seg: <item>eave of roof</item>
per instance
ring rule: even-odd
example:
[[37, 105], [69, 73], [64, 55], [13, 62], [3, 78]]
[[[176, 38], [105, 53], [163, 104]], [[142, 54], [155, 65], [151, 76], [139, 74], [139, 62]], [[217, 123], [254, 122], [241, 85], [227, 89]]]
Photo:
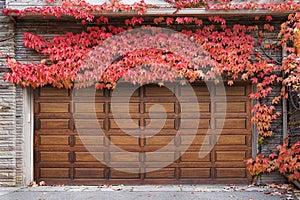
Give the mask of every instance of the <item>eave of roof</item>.
[[[276, 11], [259, 9], [253, 10], [242, 9], [230, 10], [208, 10], [204, 8], [186, 8], [178, 9], [170, 7], [160, 7], [158, 8], [147, 8], [147, 11], [141, 15], [140, 16], [171, 16], [169, 17], [176, 16], [197, 16], [201, 17], [216, 15], [224, 17], [235, 16], [263, 16], [270, 15], [280, 17], [284, 17], [289, 16], [287, 15], [293, 12], [294, 11], [288, 10], [282, 11], [274, 10]], [[91, 13], [96, 16], [119, 17], [125, 16], [126, 17], [135, 16], [139, 16], [138, 13], [137, 11], [132, 11], [128, 12], [111, 12]], [[39, 16], [39, 14], [26, 14], [27, 17], [30, 17]], [[12, 16], [17, 16], [17, 14], [13, 13], [8, 15]]]

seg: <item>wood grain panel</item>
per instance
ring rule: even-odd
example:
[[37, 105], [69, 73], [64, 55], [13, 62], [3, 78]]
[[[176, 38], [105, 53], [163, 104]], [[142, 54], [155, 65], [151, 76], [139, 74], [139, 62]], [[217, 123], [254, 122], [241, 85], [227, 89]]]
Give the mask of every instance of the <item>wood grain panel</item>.
[[[171, 179], [175, 178], [175, 169], [173, 168], [165, 168], [163, 169], [155, 171], [152, 171], [145, 174], [146, 178], [153, 179], [158, 179], [156, 178], [163, 179]], [[150, 169], [149, 169], [147, 170], [152, 170]]]
[[243, 151], [217, 151], [216, 154], [216, 160], [219, 161], [242, 161], [246, 158], [245, 156], [245, 152]]
[[140, 158], [139, 160], [139, 153], [135, 153], [121, 152], [112, 152], [110, 155], [110, 161], [113, 162], [139, 162]]
[[223, 95], [230, 96], [245, 96], [246, 94], [246, 86], [232, 85], [234, 86], [226, 86], [225, 89], [225, 94], [224, 91], [222, 88], [223, 87], [216, 87], [215, 94], [217, 96], [225, 96]]
[[[153, 119], [145, 119], [145, 123], [146, 127], [144, 128], [149, 129], [174, 129], [175, 127], [175, 119], [157, 119], [151, 118]], [[163, 122], [165, 121], [165, 122], [163, 125], [162, 122]]]
[[111, 119], [109, 120], [110, 124], [110, 129], [119, 129], [121, 127], [123, 129], [139, 129], [140, 125], [140, 120], [138, 119], [131, 119], [132, 121], [127, 120], [129, 119], [117, 119], [117, 123], [115, 120]]
[[68, 145], [69, 143], [69, 137], [67, 136], [48, 135], [40, 135], [40, 144], [43, 145]]
[[147, 137], [146, 140], [146, 145], [151, 146], [165, 146], [169, 144], [174, 145], [175, 140], [174, 136], [153, 136], [151, 137]]
[[75, 145], [103, 145], [104, 143], [104, 138], [105, 137], [96, 135], [88, 136], [83, 135], [79, 136], [76, 136], [75, 139]]
[[40, 106], [40, 112], [43, 113], [68, 113], [69, 111], [69, 103], [41, 103]]
[[140, 95], [140, 90], [139, 88], [135, 89], [136, 87], [137, 86], [133, 86], [128, 84], [121, 84], [123, 85], [119, 85], [118, 91], [119, 89], [120, 93], [116, 95], [114, 94], [115, 90], [112, 90], [109, 92], [110, 96], [121, 97], [139, 97]]
[[181, 103], [182, 111], [184, 111], [186, 113], [194, 113], [200, 111], [198, 112], [205, 113], [209, 113], [210, 111], [210, 103], [199, 103], [198, 106], [199, 106], [198, 109], [195, 109], [195, 105], [190, 103]]
[[182, 152], [181, 155], [181, 161], [184, 162], [209, 162], [211, 161], [210, 154], [209, 154], [203, 158], [200, 158], [199, 153], [200, 152]]
[[146, 162], [167, 162], [174, 161], [175, 159], [175, 152], [150, 152], [146, 154], [145, 158]]
[[245, 168], [217, 168], [216, 171], [217, 178], [242, 178], [246, 177], [246, 173]]
[[93, 179], [101, 178], [99, 179], [104, 178], [104, 169], [100, 169], [86, 168], [75, 168], [75, 174], [74, 178], [95, 178]]
[[124, 146], [140, 145], [139, 144], [139, 139], [138, 137], [128, 136], [110, 136], [110, 140], [112, 144], [119, 146], [119, 145]]
[[[151, 111], [152, 112], [161, 112], [174, 113], [175, 111], [175, 107], [174, 103], [145, 103], [145, 112], [148, 113]], [[158, 106], [153, 106], [155, 105], [160, 105]], [[164, 109], [159, 109], [162, 107]]]
[[145, 96], [148, 97], [171, 97], [175, 96], [175, 90], [172, 88], [168, 89], [170, 88], [164, 87], [154, 86], [150, 86], [145, 88]]
[[75, 125], [76, 129], [97, 129], [102, 128], [103, 130], [104, 126], [104, 120], [102, 119], [98, 119], [98, 121], [94, 119], [90, 120], [92, 119], [76, 119], [75, 121]]
[[[114, 113], [139, 113], [140, 108], [140, 104], [138, 103], [131, 103], [127, 104], [121, 103], [114, 103], [113, 105]], [[109, 104], [109, 112], [112, 112], [111, 104]]]
[[40, 168], [40, 177], [43, 178], [69, 178], [70, 174], [70, 172], [69, 168]]
[[217, 144], [226, 145], [246, 145], [246, 136], [244, 135], [221, 135], [218, 139]]
[[[112, 169], [110, 174], [110, 178], [115, 179], [137, 179], [141, 176], [140, 175], [139, 173], [131, 173], [131, 171], [135, 172], [139, 172], [139, 169], [125, 169], [121, 171], [113, 169]], [[127, 172], [128, 171], [130, 172]]]
[[104, 153], [102, 152], [75, 152], [76, 159], [74, 160], [77, 162], [96, 162], [103, 161], [104, 159]]
[[40, 155], [40, 161], [43, 162], [68, 162], [69, 160], [69, 153], [67, 152], [41, 152]]
[[190, 91], [192, 90], [187, 89], [187, 86], [182, 86], [181, 89], [181, 96], [196, 96], [194, 95], [199, 96], [209, 96], [209, 91], [206, 85], [202, 85], [200, 86], [193, 86], [193, 90], [195, 91]]
[[39, 96], [42, 97], [68, 97], [69, 95], [69, 91], [65, 89], [61, 89], [49, 87], [43, 87], [39, 89], [41, 90], [40, 91]]
[[202, 135], [190, 136], [192, 135], [181, 135], [180, 137], [181, 143], [182, 145], [186, 145], [190, 144], [195, 145], [208, 145], [210, 144], [209, 140], [204, 142], [204, 140], [206, 136]]
[[211, 172], [210, 168], [202, 168], [198, 169], [192, 168], [181, 168], [181, 178], [186, 179], [193, 179], [206, 178], [210, 178], [211, 176]]
[[69, 124], [70, 120], [68, 119], [40, 119], [40, 129], [69, 129], [70, 125]]
[[93, 113], [95, 112], [99, 113], [103, 113], [104, 111], [104, 103], [87, 102], [83, 102], [85, 103], [75, 103], [75, 111], [73, 112], [78, 113]]
[[[198, 122], [198, 120], [192, 119], [181, 119], [180, 122], [180, 128], [185, 129], [193, 128], [194, 129], [197, 124], [194, 124]], [[210, 128], [210, 119], [199, 119], [198, 128], [201, 129], [206, 129]]]
[[99, 97], [103, 97], [104, 95], [104, 90], [97, 90], [93, 87], [88, 87], [90, 88], [83, 88], [76, 90], [74, 90], [74, 97], [95, 97], [93, 96]]
[[[244, 118], [228, 119], [228, 118], [224, 120], [220, 119], [216, 118], [218, 119], [215, 119], [216, 127], [217, 129], [221, 128], [226, 129], [246, 129], [246, 119]], [[224, 123], [223, 128], [222, 125], [222, 120]]]
[[[222, 113], [226, 111], [228, 113], [246, 113], [246, 102], [226, 102], [228, 103], [220, 102], [216, 102], [215, 105], [215, 112], [219, 113], [220, 112]], [[226, 110], [225, 108], [226, 105]]]

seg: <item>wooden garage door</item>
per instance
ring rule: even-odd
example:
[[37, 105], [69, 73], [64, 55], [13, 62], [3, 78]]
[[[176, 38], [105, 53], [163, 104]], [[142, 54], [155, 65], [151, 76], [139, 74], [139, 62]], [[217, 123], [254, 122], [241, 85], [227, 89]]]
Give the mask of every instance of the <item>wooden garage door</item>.
[[[43, 180], [50, 184], [142, 184], [152, 183], [159, 184], [182, 183], [245, 183], [249, 180], [245, 168], [244, 160], [251, 156], [251, 141], [250, 102], [247, 96], [250, 91], [249, 85], [242, 83], [226, 88], [227, 100], [227, 113], [222, 133], [217, 141], [215, 131], [222, 128], [221, 124], [224, 102], [219, 96], [223, 94], [219, 88], [214, 86], [210, 88], [210, 95], [206, 85], [202, 83], [192, 85], [198, 98], [201, 118], [196, 136], [192, 136], [188, 125], [181, 126], [180, 104], [177, 98], [186, 87], [174, 84], [167, 88], [154, 85], [142, 86], [132, 95], [129, 106], [130, 115], [132, 119], [138, 126], [133, 135], [129, 135], [125, 130], [119, 130], [118, 123], [129, 130], [127, 118], [119, 119], [117, 125], [111, 112], [111, 90], [97, 91], [94, 104], [87, 101], [89, 95], [93, 95], [93, 91], [77, 94], [76, 91], [46, 87], [35, 90], [35, 179], [39, 181]], [[154, 117], [162, 111], [157, 107], [151, 107], [155, 104], [159, 104], [165, 108], [167, 118], [162, 129], [152, 136], [147, 136], [147, 129], [152, 119], [151, 128], [154, 132], [161, 119]], [[205, 142], [217, 144], [208, 155], [203, 158], [199, 158], [200, 147], [205, 144], [204, 139], [209, 130], [209, 140]], [[156, 151], [167, 145], [171, 148], [174, 155], [160, 153], [156, 156], [146, 156], [147, 152]], [[99, 123], [105, 135], [99, 134], [99, 130], [91, 128], [91, 123], [93, 116], [97, 116]], [[153, 171], [148, 167], [153, 167], [153, 163], [160, 163], [172, 161], [178, 157], [175, 161], [160, 169]], [[185, 106], [189, 112], [184, 120], [195, 121], [193, 117], [194, 107], [189, 107], [188, 102]], [[127, 112], [122, 99], [117, 106], [116, 112]], [[117, 145], [123, 151], [111, 153], [111, 145]], [[182, 147], [189, 144], [192, 139], [192, 143], [186, 151], [182, 151]], [[91, 154], [84, 144], [94, 147]], [[78, 134], [77, 129], [86, 130], [82, 136]], [[125, 152], [135, 152], [134, 156], [126, 156]], [[132, 168], [136, 173], [129, 173], [127, 168]], [[74, 123], [74, 115], [80, 122]], [[150, 117], [149, 113], [150, 109], [154, 115]], [[177, 134], [179, 128], [184, 131]]]

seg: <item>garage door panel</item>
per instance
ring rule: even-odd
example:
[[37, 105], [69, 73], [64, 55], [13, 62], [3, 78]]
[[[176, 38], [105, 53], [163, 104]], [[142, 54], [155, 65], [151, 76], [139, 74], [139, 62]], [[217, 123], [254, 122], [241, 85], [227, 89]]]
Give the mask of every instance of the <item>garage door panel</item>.
[[181, 90], [181, 96], [185, 96], [183, 97], [190, 96], [196, 96], [194, 95], [202, 97], [203, 96], [209, 96], [209, 91], [207, 86], [206, 85], [202, 85], [200, 86], [193, 86], [193, 90], [195, 91], [190, 90], [187, 86], [182, 86], [180, 92]]
[[140, 111], [140, 103], [114, 103], [113, 105], [113, 109], [110, 102], [109, 107], [109, 112], [112, 113], [112, 108], [115, 114], [116, 113], [139, 113]]
[[169, 144], [171, 145], [175, 145], [175, 137], [173, 136], [153, 136], [151, 137], [147, 137], [146, 140], [145, 145], [148, 146], [165, 146]]
[[[131, 183], [153, 183], [158, 180], [164, 183], [177, 183], [181, 181], [191, 181], [191, 183], [200, 183], [204, 181], [212, 181], [218, 183], [231, 183], [235, 180], [244, 180], [248, 183], [244, 160], [251, 155], [251, 148], [250, 103], [247, 96], [250, 90], [247, 84], [237, 84], [231, 87], [225, 86], [227, 94], [227, 103], [223, 102], [221, 88], [210, 85], [211, 95], [205, 83], [193, 85], [194, 93], [179, 84], [170, 84], [170, 88], [153, 85], [143, 86], [133, 91], [131, 84], [122, 85], [122, 95], [114, 94], [112, 90], [98, 90], [94, 97], [94, 87], [86, 90], [69, 90], [47, 87], [36, 90], [35, 97], [35, 179], [39, 181], [44, 179], [49, 184], [65, 180], [70, 184], [74, 183], [89, 184], [91, 180], [104, 184], [116, 181]], [[196, 110], [191, 98], [196, 92], [200, 113], [200, 120], [195, 119]], [[206, 156], [201, 158], [199, 152], [202, 147], [207, 148], [214, 142], [218, 142]], [[132, 96], [128, 105], [124, 100], [130, 91]], [[114, 96], [114, 113], [112, 113], [111, 96]], [[178, 102], [176, 95], [183, 97], [182, 102]], [[222, 128], [222, 119], [225, 115], [226, 120]], [[221, 134], [218, 140], [216, 136], [221, 130]], [[227, 115], [223, 114], [227, 105]], [[91, 102], [91, 98], [95, 99], [95, 104]], [[129, 110], [130, 118], [126, 115]], [[97, 119], [93, 119], [95, 115]]]
[[175, 168], [166, 168], [158, 170], [152, 171], [152, 169], [150, 168], [146, 169], [152, 172], [150, 172], [146, 173], [145, 176], [146, 178], [151, 179], [175, 179]]
[[246, 135], [221, 135], [218, 139], [217, 144], [224, 145], [246, 145]]
[[70, 96], [70, 94], [69, 90], [64, 89], [60, 89], [49, 87], [43, 87], [39, 89], [39, 96], [42, 97], [66, 97]]
[[81, 146], [86, 145], [90, 146], [97, 145], [99, 146], [100, 145], [102, 146], [104, 143], [104, 136], [92, 135], [81, 135], [79, 136], [75, 136], [75, 146]]
[[211, 107], [209, 102], [205, 103], [199, 103], [198, 105], [198, 109], [195, 109], [195, 104], [193, 103], [181, 103], [180, 105], [182, 109], [185, 113], [194, 113], [200, 111], [200, 114], [207, 113], [211, 112], [210, 107]]
[[99, 97], [103, 97], [104, 95], [104, 90], [95, 90], [95, 87], [91, 87], [87, 88], [82, 88], [78, 90], [73, 90], [74, 94], [72, 95], [76, 98], [77, 97], [95, 97], [93, 96]]
[[68, 168], [41, 168], [40, 171], [40, 177], [43, 178], [69, 178], [70, 176], [70, 169]]
[[125, 168], [121, 170], [112, 169], [110, 174], [110, 178], [113, 179], [139, 179], [140, 177], [140, 172], [139, 174], [140, 170], [137, 168], [131, 168], [129, 169]]
[[246, 86], [244, 85], [235, 85], [231, 86], [226, 86], [224, 91], [223, 87], [217, 86], [215, 91], [215, 95], [218, 96], [225, 96], [223, 95], [230, 96], [246, 96]]
[[137, 86], [133, 86], [129, 84], [124, 83], [126, 84], [122, 84], [118, 89], [119, 89], [120, 93], [116, 95], [115, 93], [114, 95], [114, 91], [108, 91], [110, 97], [113, 96], [116, 98], [121, 97], [126, 97], [130, 94], [131, 97], [138, 97], [142, 94], [140, 94], [140, 90], [139, 88], [135, 89], [136, 87]]
[[75, 128], [78, 129], [100, 129], [98, 128], [104, 129], [104, 119], [97, 119], [99, 120], [94, 119], [90, 120], [92, 119], [76, 119], [75, 122]]
[[157, 102], [159, 103], [145, 103], [145, 111], [143, 112], [149, 113], [150, 111], [153, 112], [160, 113], [160, 112], [164, 113], [165, 112], [170, 113], [174, 113], [175, 111], [175, 104], [173, 103], [161, 103]]
[[145, 96], [148, 97], [171, 97], [175, 96], [175, 88], [176, 87], [172, 86], [169, 88], [165, 87], [153, 86], [148, 86], [150, 87], [145, 87]]
[[245, 167], [245, 163], [243, 159], [243, 161], [241, 160], [237, 161], [225, 161], [215, 162], [215, 167], [218, 168], [243, 168]]
[[246, 155], [245, 151], [216, 151], [216, 160], [219, 161], [233, 161], [242, 160], [246, 159]]
[[211, 169], [209, 168], [200, 168], [202, 169], [196, 168], [181, 168], [181, 178], [184, 179], [195, 179], [206, 178], [210, 178], [211, 176]]
[[69, 162], [69, 152], [41, 152], [40, 155], [40, 162]]
[[95, 162], [104, 161], [104, 153], [102, 152], [75, 152], [75, 162]]
[[62, 135], [64, 136], [54, 135], [40, 135], [40, 145], [65, 145], [65, 146], [69, 144], [69, 136], [66, 136]]
[[110, 136], [110, 143], [114, 145], [121, 146], [139, 146], [139, 137], [127, 136]]
[[103, 179], [104, 179], [104, 175], [105, 169], [86, 168], [75, 168], [74, 178], [77, 179], [86, 178]]
[[70, 112], [70, 107], [69, 103], [41, 103], [39, 104], [40, 108], [40, 112], [43, 113], [66, 113]]
[[153, 119], [145, 119], [145, 128], [148, 129], [175, 129], [176, 123], [175, 125], [176, 121], [175, 119], [155, 119], [151, 118]]
[[199, 123], [194, 119], [181, 119], [180, 122], [180, 128], [183, 129], [193, 129], [198, 126], [199, 129], [206, 129], [210, 128], [210, 119], [201, 119], [200, 117], [199, 122]]
[[[215, 119], [216, 128], [219, 129], [247, 129], [247, 119], [245, 118], [233, 118], [231, 119]], [[223, 127], [222, 125], [223, 122]]]
[[202, 158], [200, 157], [199, 152], [185, 152], [185, 153], [183, 152], [181, 156], [181, 161], [184, 162], [209, 162], [211, 161], [211, 157], [210, 154], [209, 154]]
[[140, 155], [139, 153], [127, 152], [111, 152], [110, 155], [110, 162], [139, 162], [140, 160]]
[[181, 168], [211, 168], [213, 167], [212, 162], [180, 162], [179, 164], [178, 162], [178, 167]]
[[105, 104], [103, 103], [87, 102], [83, 102], [81, 103], [74, 103], [74, 113], [102, 113], [104, 112], [104, 108]]
[[[209, 135], [180, 135], [181, 146], [182, 145], [208, 145], [210, 144], [210, 140], [211, 136]], [[208, 139], [205, 139], [206, 138]]]
[[246, 102], [226, 102], [228, 103], [220, 102], [216, 102], [215, 105], [215, 112], [218, 113], [224, 113], [226, 110], [226, 113], [245, 113], [247, 112], [246, 107]]
[[70, 120], [68, 119], [40, 119], [39, 122], [39, 129], [70, 129]]
[[176, 160], [175, 153], [172, 151], [168, 152], [151, 152], [146, 154], [145, 157], [145, 162], [171, 162]]
[[236, 169], [230, 168], [217, 168], [216, 171], [217, 177], [220, 178], [245, 178], [246, 176], [246, 170], [243, 168], [234, 168]]
[[140, 129], [141, 123], [139, 119], [131, 119], [130, 121], [127, 119], [115, 119], [117, 120], [110, 119], [109, 122], [109, 128], [112, 129], [121, 129], [119, 128], [126, 129]]

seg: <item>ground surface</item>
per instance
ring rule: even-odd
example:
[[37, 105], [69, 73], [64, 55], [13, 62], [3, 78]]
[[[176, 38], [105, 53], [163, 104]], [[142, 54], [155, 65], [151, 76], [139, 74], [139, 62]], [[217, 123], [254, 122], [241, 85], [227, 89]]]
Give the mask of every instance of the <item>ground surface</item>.
[[215, 200], [217, 199], [228, 200], [298, 200], [297, 195], [299, 195], [299, 191], [294, 189], [288, 185], [270, 185], [262, 187], [242, 185], [166, 185], [162, 186], [158, 185], [132, 186], [128, 186], [118, 185], [114, 186], [108, 185], [103, 185], [99, 186], [44, 186], [34, 187], [12, 188], [0, 188], [0, 200], [77, 200], [81, 200], [85, 199], [90, 200], [94, 200], [98, 199], [103, 200], [125, 200], [129, 199], [140, 200], [195, 200]]

